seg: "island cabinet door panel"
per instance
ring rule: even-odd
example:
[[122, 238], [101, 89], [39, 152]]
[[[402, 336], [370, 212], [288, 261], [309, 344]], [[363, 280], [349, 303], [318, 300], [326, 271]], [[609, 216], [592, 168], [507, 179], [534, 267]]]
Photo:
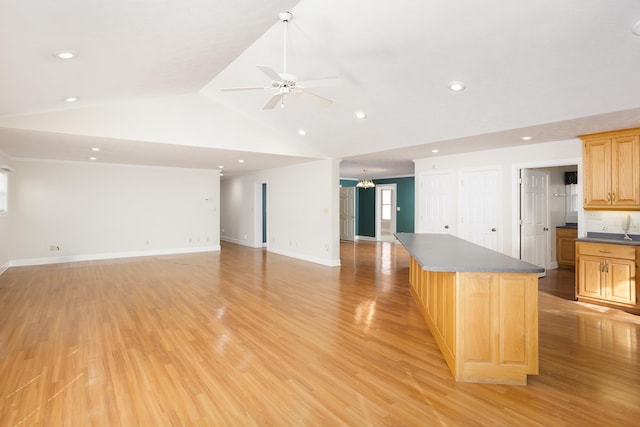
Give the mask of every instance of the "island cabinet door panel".
[[496, 360], [497, 334], [492, 333], [496, 328], [497, 318], [493, 315], [498, 303], [495, 297], [497, 295], [496, 288], [498, 284], [498, 275], [489, 273], [460, 273], [461, 278], [458, 290], [461, 303], [458, 326], [465, 333], [460, 335], [463, 341], [462, 346], [463, 350], [459, 363], [471, 362], [492, 364]]
[[526, 384], [527, 374], [538, 374], [537, 274], [499, 273], [459, 273], [459, 281], [457, 288], [460, 309], [457, 323], [458, 345], [456, 365], [456, 380], [463, 381]]
[[537, 280], [534, 275], [512, 274], [502, 274], [500, 281], [500, 307], [499, 311], [500, 343], [499, 363], [503, 365], [510, 365], [537, 366], [537, 353], [533, 354], [528, 351], [537, 347], [538, 332], [537, 327]]

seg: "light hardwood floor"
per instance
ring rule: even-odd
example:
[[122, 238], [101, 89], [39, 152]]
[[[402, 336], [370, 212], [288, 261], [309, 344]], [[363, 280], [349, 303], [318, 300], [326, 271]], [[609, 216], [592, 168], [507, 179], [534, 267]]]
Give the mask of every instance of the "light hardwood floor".
[[568, 300], [574, 274], [562, 270], [540, 280], [539, 304], [540, 375], [530, 377], [528, 386], [513, 386], [455, 383], [410, 294], [408, 284], [408, 255], [400, 245], [389, 243], [342, 243], [342, 268], [330, 268], [224, 242], [221, 252], [12, 268], [0, 276], [0, 426], [62, 425], [131, 426], [195, 425], [210, 426], [333, 426], [340, 425], [491, 426], [638, 425], [640, 413], [639, 317]]

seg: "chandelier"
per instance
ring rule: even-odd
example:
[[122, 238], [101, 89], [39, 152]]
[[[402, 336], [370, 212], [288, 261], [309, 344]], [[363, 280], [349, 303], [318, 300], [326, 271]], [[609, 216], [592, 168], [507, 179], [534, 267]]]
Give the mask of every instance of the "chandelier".
[[374, 182], [371, 180], [366, 178], [366, 169], [363, 169], [364, 177], [360, 179], [356, 185], [356, 187], [361, 188], [367, 189], [368, 188], [374, 188], [375, 186]]

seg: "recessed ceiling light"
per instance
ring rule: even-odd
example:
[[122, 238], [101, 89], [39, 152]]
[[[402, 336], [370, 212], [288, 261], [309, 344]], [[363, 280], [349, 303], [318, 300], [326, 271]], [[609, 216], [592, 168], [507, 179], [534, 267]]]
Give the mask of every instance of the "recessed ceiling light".
[[219, 176], [224, 176], [223, 172], [221, 172], [220, 171]]
[[92, 148], [91, 150], [95, 152], [99, 152], [100, 150], [100, 148], [96, 147]]
[[458, 92], [464, 90], [466, 87], [465, 83], [464, 83], [460, 81], [451, 81], [448, 85], [449, 89], [453, 91]]
[[433, 153], [437, 153], [440, 151], [437, 149], [432, 149], [431, 152]]
[[306, 135], [306, 131], [304, 129], [300, 129], [299, 131], [298, 129], [298, 133], [300, 136], [304, 136]]
[[65, 102], [69, 102], [70, 103], [75, 102], [79, 99], [76, 97], [68, 97], [64, 99]]
[[524, 136], [522, 137], [521, 138], [521, 139], [527, 141], [532, 139], [532, 137], [530, 136]]
[[94, 161], [98, 158], [95, 157], [91, 157], [88, 159]]
[[66, 60], [72, 59], [76, 57], [77, 56], [77, 52], [70, 50], [66, 50], [64, 51], [60, 51], [55, 53], [54, 56], [59, 59]]
[[243, 163], [246, 161], [242, 159], [239, 159], [238, 161], [239, 163]]
[[222, 165], [217, 166], [221, 169], [222, 169], [225, 167]]
[[636, 22], [632, 28], [632, 33], [637, 36], [640, 36], [640, 20]]
[[365, 112], [361, 111], [357, 111], [356, 110], [355, 115], [358, 119], [365, 119], [367, 116]]

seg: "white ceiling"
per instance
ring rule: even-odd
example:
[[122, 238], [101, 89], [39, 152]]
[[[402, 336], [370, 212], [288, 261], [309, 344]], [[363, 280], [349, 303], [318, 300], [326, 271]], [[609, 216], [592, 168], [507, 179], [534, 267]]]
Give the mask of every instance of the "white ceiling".
[[[413, 159], [531, 143], [570, 139], [585, 133], [640, 126], [640, 38], [630, 31], [640, 17], [640, 3], [636, 0], [410, 0], [387, 2], [322, 0], [234, 0], [135, 0], [4, 0], [0, 4], [0, 150], [12, 157], [88, 161], [91, 147], [102, 147], [95, 161], [214, 169], [223, 164], [226, 176], [321, 158], [342, 158], [341, 177], [359, 177], [363, 168], [371, 178], [413, 174]], [[269, 80], [254, 65], [261, 64], [283, 71], [283, 25], [276, 16], [283, 10], [291, 10], [294, 18], [288, 25], [287, 69], [301, 80], [337, 75], [338, 79], [313, 91], [334, 101], [326, 107], [299, 96], [287, 96], [284, 109], [262, 110], [272, 91], [220, 92], [220, 87], [269, 86]], [[78, 58], [67, 61], [55, 59], [52, 53], [66, 49], [78, 51]], [[446, 87], [450, 80], [464, 80], [468, 89], [455, 94]], [[61, 101], [70, 95], [80, 97], [73, 105]], [[368, 113], [363, 121], [353, 115], [358, 109]], [[534, 138], [527, 142], [520, 140], [525, 134]], [[297, 130], [305, 129], [308, 135], [300, 137]]]

